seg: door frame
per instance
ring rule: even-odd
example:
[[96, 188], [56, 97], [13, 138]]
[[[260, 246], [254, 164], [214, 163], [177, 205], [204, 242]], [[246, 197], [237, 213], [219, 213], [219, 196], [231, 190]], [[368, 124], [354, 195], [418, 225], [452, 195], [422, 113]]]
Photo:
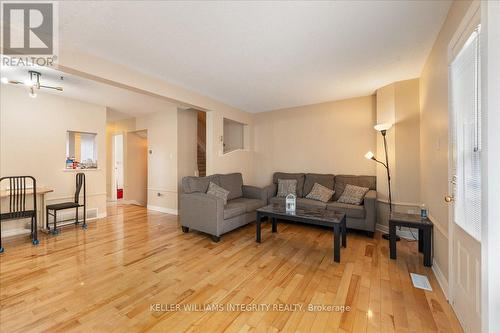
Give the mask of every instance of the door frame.
[[[447, 63], [448, 67], [460, 51], [470, 35], [481, 21], [481, 5], [480, 1], [473, 1], [455, 32], [448, 45], [448, 59]], [[461, 324], [464, 319], [459, 317], [459, 314], [456, 310], [454, 303], [455, 296], [454, 275], [455, 270], [454, 261], [454, 230], [459, 227], [455, 225], [454, 218], [454, 203], [448, 206], [448, 294], [448, 300]], [[452, 102], [449, 97], [451, 94], [451, 85], [448, 84], [448, 152], [448, 193], [454, 195], [452, 182], [453, 172], [453, 159], [450, 157], [454, 149], [453, 144], [453, 134], [451, 125], [453, 120], [453, 115]], [[449, 74], [447, 83], [451, 82]]]
[[500, 251], [500, 226], [498, 222], [500, 218], [500, 208], [498, 204], [500, 197], [500, 176], [498, 172], [500, 168], [500, 157], [498, 153], [500, 149], [500, 97], [498, 93], [500, 89], [500, 3], [496, 1], [483, 1], [481, 5], [482, 25], [484, 41], [481, 46], [482, 56], [481, 60], [484, 65], [482, 69], [482, 100], [483, 142], [488, 143], [483, 147], [484, 166], [482, 175], [483, 179], [487, 179], [487, 185], [483, 188], [482, 203], [482, 229], [481, 260], [482, 274], [481, 279], [482, 332], [500, 332], [500, 317], [496, 314], [500, 313], [500, 302], [497, 301], [500, 294], [500, 267], [497, 261], [497, 256]]

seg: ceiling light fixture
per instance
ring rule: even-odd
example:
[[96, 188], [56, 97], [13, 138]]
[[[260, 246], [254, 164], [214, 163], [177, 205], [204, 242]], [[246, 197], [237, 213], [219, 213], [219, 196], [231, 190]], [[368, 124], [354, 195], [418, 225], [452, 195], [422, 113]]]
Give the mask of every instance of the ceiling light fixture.
[[19, 84], [23, 84], [29, 88], [29, 92], [30, 96], [31, 97], [35, 98], [37, 96], [35, 88], [36, 89], [38, 90], [42, 88], [55, 90], [59, 91], [63, 91], [63, 88], [61, 87], [54, 86], [42, 85], [40, 81], [42, 73], [34, 71], [29, 71], [29, 78], [23, 81], [24, 82], [11, 80], [6, 79], [8, 78], [2, 77], [1, 82], [4, 83]]

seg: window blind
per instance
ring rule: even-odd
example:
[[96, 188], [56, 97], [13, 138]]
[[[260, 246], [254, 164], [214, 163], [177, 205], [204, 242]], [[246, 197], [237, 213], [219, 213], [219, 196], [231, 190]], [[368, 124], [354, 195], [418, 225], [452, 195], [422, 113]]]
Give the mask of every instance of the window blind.
[[455, 222], [466, 232], [479, 241], [481, 236], [481, 140], [480, 67], [480, 26], [471, 35], [451, 64], [451, 103], [453, 115], [452, 127], [453, 135], [452, 141], [455, 146], [455, 154], [453, 158], [456, 164]]

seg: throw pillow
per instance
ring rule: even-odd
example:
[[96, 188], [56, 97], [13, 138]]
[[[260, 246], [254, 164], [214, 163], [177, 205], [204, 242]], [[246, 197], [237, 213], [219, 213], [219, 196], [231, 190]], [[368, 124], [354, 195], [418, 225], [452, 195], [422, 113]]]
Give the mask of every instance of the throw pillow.
[[365, 195], [369, 190], [369, 188], [356, 186], [354, 185], [347, 184], [342, 194], [339, 198], [337, 202], [342, 203], [357, 205], [360, 205], [363, 201]]
[[306, 198], [319, 201], [326, 203], [330, 200], [334, 193], [334, 191], [320, 184], [316, 183], [315, 182], [311, 191], [306, 197]]
[[229, 192], [225, 189], [212, 182], [210, 182], [208, 187], [207, 194], [210, 194], [222, 199], [223, 199], [225, 205], [227, 204], [227, 200]]
[[295, 179], [278, 179], [278, 186], [277, 197], [285, 197], [289, 194], [291, 193], [295, 195], [296, 195], [297, 180]]

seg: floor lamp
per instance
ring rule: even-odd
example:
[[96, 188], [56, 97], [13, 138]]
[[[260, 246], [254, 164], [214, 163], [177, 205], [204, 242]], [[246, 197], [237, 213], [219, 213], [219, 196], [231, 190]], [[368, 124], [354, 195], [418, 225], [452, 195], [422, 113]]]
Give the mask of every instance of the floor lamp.
[[[375, 155], [370, 151], [365, 154], [365, 158], [372, 160], [384, 166], [386, 170], [387, 174], [388, 187], [389, 201], [389, 209], [392, 214], [392, 201], [391, 184], [390, 171], [388, 157], [388, 153], [386, 136], [387, 132], [392, 126], [391, 124], [380, 124], [374, 126], [374, 129], [380, 132], [383, 138], [385, 157], [385, 163], [376, 159]], [[382, 235], [383, 238], [388, 240], [390, 235], [386, 233]], [[400, 240], [399, 236], [395, 236], [398, 242]]]

